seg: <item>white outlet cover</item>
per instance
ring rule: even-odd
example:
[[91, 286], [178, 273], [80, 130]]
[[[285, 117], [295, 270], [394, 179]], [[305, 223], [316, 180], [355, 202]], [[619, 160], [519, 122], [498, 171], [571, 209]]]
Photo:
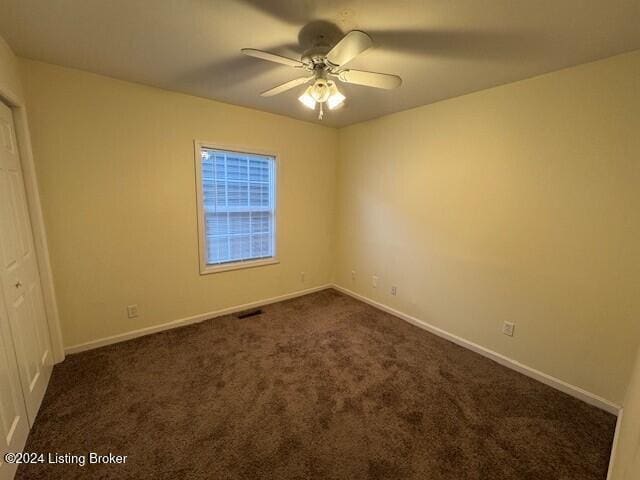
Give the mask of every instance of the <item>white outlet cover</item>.
[[372, 278], [372, 286], [375, 288], [377, 288], [378, 284], [378, 278], [375, 274]]
[[391, 289], [391, 295], [396, 296], [397, 294], [397, 288], [396, 286], [392, 286]]
[[514, 336], [515, 324], [512, 322], [508, 322], [504, 321], [502, 329], [502, 333], [508, 336]]

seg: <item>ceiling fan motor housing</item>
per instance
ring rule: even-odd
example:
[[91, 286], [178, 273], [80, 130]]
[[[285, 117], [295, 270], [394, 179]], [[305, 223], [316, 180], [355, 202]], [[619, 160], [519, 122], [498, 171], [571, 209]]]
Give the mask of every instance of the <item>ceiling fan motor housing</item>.
[[330, 49], [329, 45], [322, 44], [318, 44], [306, 51], [305, 52], [300, 60], [305, 64], [314, 67], [314, 68], [319, 66], [324, 67], [326, 66], [326, 56]]

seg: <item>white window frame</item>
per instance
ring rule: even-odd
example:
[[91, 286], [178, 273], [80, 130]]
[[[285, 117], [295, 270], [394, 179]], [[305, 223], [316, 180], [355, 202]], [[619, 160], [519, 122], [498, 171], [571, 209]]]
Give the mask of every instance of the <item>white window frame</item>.
[[[194, 161], [195, 165], [198, 237], [199, 262], [200, 274], [203, 275], [228, 271], [278, 264], [278, 230], [277, 225], [278, 195], [279, 155], [275, 152], [235, 145], [223, 145], [208, 141], [194, 140]], [[203, 148], [231, 151], [241, 153], [269, 156], [274, 158], [274, 169], [273, 188], [274, 192], [273, 199], [274, 203], [273, 210], [273, 257], [262, 259], [240, 261], [214, 265], [207, 263], [207, 249], [202, 172], [201, 152]]]

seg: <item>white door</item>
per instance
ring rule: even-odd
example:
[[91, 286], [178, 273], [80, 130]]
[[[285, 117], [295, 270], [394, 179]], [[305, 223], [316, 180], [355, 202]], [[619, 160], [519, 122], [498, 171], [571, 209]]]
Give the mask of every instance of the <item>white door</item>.
[[27, 413], [32, 425], [43, 397], [52, 369], [52, 357], [47, 324], [30, 220], [27, 205], [11, 110], [4, 104], [0, 102], [0, 283], [9, 322]]
[[0, 444], [0, 480], [7, 480], [13, 478], [17, 465], [4, 462], [5, 454], [9, 452], [20, 452], [23, 448], [29, 431], [29, 427], [24, 400], [19, 378], [14, 349], [7, 314], [0, 296], [0, 433], [2, 437]]

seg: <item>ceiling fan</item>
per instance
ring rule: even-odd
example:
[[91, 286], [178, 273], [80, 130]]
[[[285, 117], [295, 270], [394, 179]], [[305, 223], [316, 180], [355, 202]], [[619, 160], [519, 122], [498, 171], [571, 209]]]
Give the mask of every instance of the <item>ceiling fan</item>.
[[319, 119], [323, 118], [325, 102], [330, 110], [341, 107], [346, 97], [337, 89], [336, 80], [346, 83], [383, 89], [394, 89], [401, 85], [402, 79], [396, 75], [349, 69], [343, 67], [349, 62], [372, 45], [372, 38], [363, 31], [354, 30], [349, 32], [336, 44], [332, 47], [323, 42], [322, 38], [311, 48], [304, 53], [300, 60], [293, 59], [265, 51], [249, 48], [244, 48], [240, 51], [246, 55], [282, 64], [303, 70], [310, 74], [294, 79], [262, 92], [261, 96], [268, 97], [276, 95], [301, 85], [313, 82], [298, 99], [301, 103], [313, 110], [319, 105]]

